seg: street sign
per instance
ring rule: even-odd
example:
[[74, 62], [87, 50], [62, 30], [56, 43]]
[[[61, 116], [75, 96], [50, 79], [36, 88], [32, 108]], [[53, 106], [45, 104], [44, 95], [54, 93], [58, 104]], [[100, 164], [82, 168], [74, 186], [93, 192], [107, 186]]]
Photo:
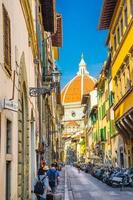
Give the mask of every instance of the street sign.
[[18, 103], [12, 100], [9, 100], [5, 99], [1, 101], [0, 104], [1, 109], [6, 109], [11, 110], [17, 112], [18, 110]]

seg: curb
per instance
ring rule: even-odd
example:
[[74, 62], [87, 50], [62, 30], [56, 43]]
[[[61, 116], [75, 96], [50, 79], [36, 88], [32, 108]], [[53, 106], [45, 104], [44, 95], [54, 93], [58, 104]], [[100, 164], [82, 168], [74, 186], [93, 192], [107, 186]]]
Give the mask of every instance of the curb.
[[68, 188], [67, 183], [67, 175], [66, 166], [65, 169], [65, 200], [69, 200]]

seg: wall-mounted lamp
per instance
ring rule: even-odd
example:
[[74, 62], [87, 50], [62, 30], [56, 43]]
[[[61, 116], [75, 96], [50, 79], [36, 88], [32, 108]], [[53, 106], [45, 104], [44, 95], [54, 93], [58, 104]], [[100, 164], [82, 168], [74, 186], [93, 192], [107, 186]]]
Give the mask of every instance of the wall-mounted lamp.
[[50, 77], [51, 81], [52, 80], [49, 86], [39, 87], [38, 88], [34, 87], [30, 87], [29, 90], [29, 95], [32, 97], [36, 97], [42, 95], [48, 94], [50, 95], [53, 88], [56, 88], [58, 83], [60, 82], [61, 74], [56, 67], [52, 72], [51, 75], [45, 75], [45, 77]]

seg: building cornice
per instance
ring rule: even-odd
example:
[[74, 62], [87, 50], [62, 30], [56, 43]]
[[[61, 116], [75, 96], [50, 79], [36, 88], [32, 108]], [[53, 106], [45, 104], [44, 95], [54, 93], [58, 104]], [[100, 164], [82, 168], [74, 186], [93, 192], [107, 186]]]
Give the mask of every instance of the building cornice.
[[33, 19], [31, 11], [31, 9], [30, 5], [29, 0], [20, 0], [20, 2], [23, 12], [27, 28], [28, 32], [30, 38], [29, 38], [31, 41], [31, 46], [34, 57], [36, 57], [37, 53], [37, 48], [36, 37], [33, 23]]

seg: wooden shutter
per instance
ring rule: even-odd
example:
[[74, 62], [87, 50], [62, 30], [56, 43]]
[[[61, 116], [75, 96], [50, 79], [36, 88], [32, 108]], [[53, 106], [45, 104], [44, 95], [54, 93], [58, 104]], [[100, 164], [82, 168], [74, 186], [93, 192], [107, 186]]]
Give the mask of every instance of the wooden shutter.
[[3, 40], [4, 56], [4, 63], [5, 67], [10, 75], [11, 75], [11, 35], [10, 24], [10, 20], [7, 12], [3, 4]]
[[48, 32], [55, 33], [56, 31], [56, 19], [55, 4], [55, 0], [40, 0], [42, 11], [43, 22], [44, 30]]
[[62, 47], [62, 18], [61, 14], [56, 14], [57, 25], [57, 29], [56, 33], [52, 36], [52, 46], [57, 47]]

